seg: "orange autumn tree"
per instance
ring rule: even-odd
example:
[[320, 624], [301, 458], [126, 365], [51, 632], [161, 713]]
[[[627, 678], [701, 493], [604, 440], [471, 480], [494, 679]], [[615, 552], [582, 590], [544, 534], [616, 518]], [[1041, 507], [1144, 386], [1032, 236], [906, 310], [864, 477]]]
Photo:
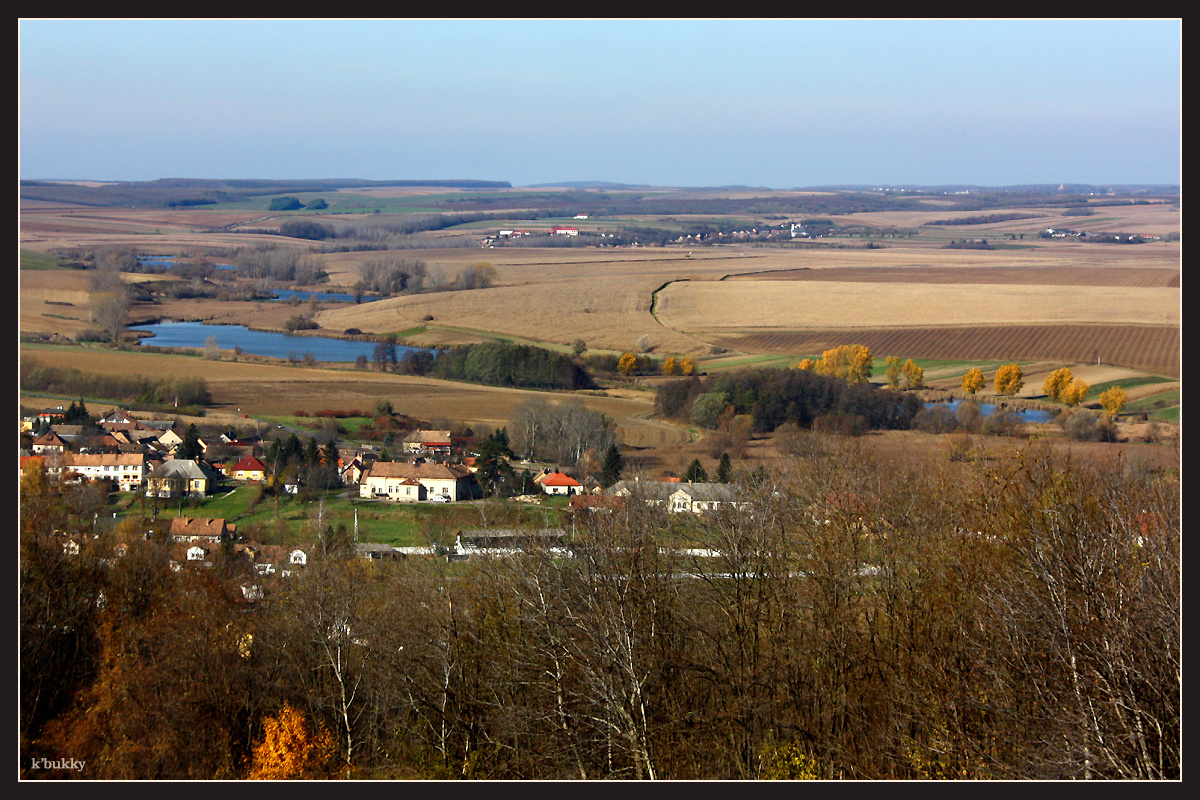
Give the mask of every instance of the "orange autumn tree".
[[802, 359], [796, 366], [797, 369], [808, 370], [853, 382], [862, 383], [868, 382], [872, 374], [874, 357], [869, 347], [862, 345], [843, 345], [823, 352], [819, 362], [809, 358]]
[[994, 375], [995, 390], [997, 394], [1011, 396], [1015, 396], [1024, 387], [1023, 372], [1018, 364], [1012, 363], [999, 367]]
[[247, 777], [252, 780], [282, 780], [304, 778], [323, 774], [335, 758], [336, 748], [332, 734], [320, 723], [315, 731], [311, 731], [302, 713], [286, 704], [275, 717], [266, 718], [263, 739], [255, 746], [251, 758], [251, 766]]
[[978, 368], [972, 368], [963, 376], [962, 383], [962, 388], [973, 396], [985, 386], [985, 381], [982, 371]]

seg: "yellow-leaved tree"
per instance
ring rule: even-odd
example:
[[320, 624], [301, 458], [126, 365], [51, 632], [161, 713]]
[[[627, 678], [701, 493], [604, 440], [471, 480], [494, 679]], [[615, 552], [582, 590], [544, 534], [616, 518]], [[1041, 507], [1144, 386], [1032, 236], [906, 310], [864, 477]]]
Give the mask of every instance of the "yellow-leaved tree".
[[1090, 390], [1090, 385], [1078, 379], [1074, 379], [1070, 384], [1063, 389], [1060, 395], [1061, 400], [1069, 406], [1076, 406], [1085, 399]]
[[902, 366], [903, 382], [908, 389], [919, 389], [924, 388], [924, 369], [920, 367], [911, 359], [907, 359]]
[[887, 383], [890, 389], [899, 390], [900, 386], [903, 364], [902, 359], [898, 356], [889, 356], [885, 358]]
[[674, 355], [666, 357], [663, 361], [661, 366], [661, 370], [664, 375], [675, 375], [678, 370], [678, 361]]
[[286, 704], [277, 715], [265, 719], [263, 739], [254, 747], [247, 777], [252, 780], [278, 780], [299, 779], [324, 776], [336, 755], [336, 747], [333, 736], [323, 725], [318, 725], [315, 731], [310, 729], [302, 713]]
[[983, 388], [986, 382], [982, 372], [979, 368], [971, 368], [964, 376], [962, 380], [962, 388], [966, 391], [973, 395]]
[[638, 366], [638, 358], [636, 354], [627, 352], [620, 357], [618, 364], [618, 370], [622, 375], [629, 376], [637, 372]]
[[769, 780], [820, 780], [822, 775], [818, 764], [801, 745], [793, 742], [769, 748], [762, 754], [762, 778]]
[[691, 357], [685, 355], [680, 359], [679, 366], [679, 371], [681, 375], [689, 376], [695, 373], [695, 363]]
[[1124, 409], [1128, 399], [1128, 393], [1120, 386], [1113, 386], [1100, 394], [1099, 399], [1107, 417], [1111, 418], [1114, 417]]
[[1004, 365], [998, 368], [994, 377], [995, 390], [997, 394], [1010, 396], [1014, 396], [1024, 387], [1023, 372], [1018, 364], [1013, 363]]
[[807, 358], [803, 359], [796, 365], [798, 369], [811, 370], [821, 374], [841, 378], [848, 381], [863, 383], [869, 381], [872, 374], [874, 356], [866, 345], [843, 345], [823, 352], [821, 359], [817, 361]]
[[1057, 402], [1062, 399], [1063, 392], [1071, 383], [1075, 379], [1070, 369], [1066, 367], [1062, 367], [1051, 372], [1044, 381], [1043, 388], [1045, 394], [1051, 399]]

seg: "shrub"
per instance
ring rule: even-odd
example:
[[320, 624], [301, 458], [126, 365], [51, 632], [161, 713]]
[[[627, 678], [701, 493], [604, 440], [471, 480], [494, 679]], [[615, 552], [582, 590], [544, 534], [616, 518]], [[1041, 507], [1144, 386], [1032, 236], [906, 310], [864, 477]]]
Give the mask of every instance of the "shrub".
[[1018, 436], [1024, 427], [1020, 416], [1012, 411], [997, 410], [983, 419], [981, 432], [988, 435], [1003, 436]]
[[289, 331], [317, 329], [319, 326], [309, 315], [297, 314], [288, 318], [285, 324], [285, 329]]
[[971, 452], [973, 445], [973, 439], [971, 435], [965, 431], [959, 431], [949, 435], [946, 439], [945, 444], [945, 449], [949, 460], [953, 462], [967, 461], [971, 459]]
[[1067, 415], [1065, 421], [1060, 417], [1063, 432], [1069, 438], [1076, 441], [1111, 442], [1116, 442], [1116, 426], [1111, 420], [1103, 419], [1088, 413], [1078, 412]]
[[110, 337], [106, 334], [98, 329], [93, 327], [87, 327], [80, 330], [74, 337], [76, 342], [99, 342], [108, 341]]
[[954, 412], [944, 405], [935, 405], [921, 409], [914, 418], [912, 425], [914, 429], [930, 433], [941, 434], [949, 433], [958, 429], [960, 425], [958, 418]]
[[865, 417], [861, 415], [841, 412], [833, 412], [816, 417], [813, 422], [813, 432], [824, 433], [846, 436], [860, 436], [866, 433], [868, 429], [867, 421]]

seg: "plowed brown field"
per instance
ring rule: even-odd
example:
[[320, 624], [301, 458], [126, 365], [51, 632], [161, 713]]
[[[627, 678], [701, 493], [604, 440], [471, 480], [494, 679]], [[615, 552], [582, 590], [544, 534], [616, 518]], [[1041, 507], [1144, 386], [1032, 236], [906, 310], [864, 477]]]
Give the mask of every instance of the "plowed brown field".
[[1176, 376], [1180, 375], [1181, 329], [1173, 326], [1078, 324], [1062, 325], [1028, 325], [958, 326], [914, 328], [862, 328], [851, 330], [800, 330], [751, 333], [719, 337], [717, 344], [737, 351], [808, 355], [848, 343], [865, 344], [876, 354], [903, 354], [907, 357], [958, 360], [1051, 360], [1069, 362], [1114, 364], [1157, 374]]

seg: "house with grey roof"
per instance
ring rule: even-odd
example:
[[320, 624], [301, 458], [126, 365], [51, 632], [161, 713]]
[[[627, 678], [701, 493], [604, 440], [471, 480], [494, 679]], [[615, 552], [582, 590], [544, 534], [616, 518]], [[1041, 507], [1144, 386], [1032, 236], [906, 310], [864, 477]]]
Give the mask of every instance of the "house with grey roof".
[[203, 497], [213, 490], [220, 478], [220, 474], [202, 462], [183, 459], [170, 459], [153, 468], [146, 474], [146, 497], [170, 498], [188, 496]]

